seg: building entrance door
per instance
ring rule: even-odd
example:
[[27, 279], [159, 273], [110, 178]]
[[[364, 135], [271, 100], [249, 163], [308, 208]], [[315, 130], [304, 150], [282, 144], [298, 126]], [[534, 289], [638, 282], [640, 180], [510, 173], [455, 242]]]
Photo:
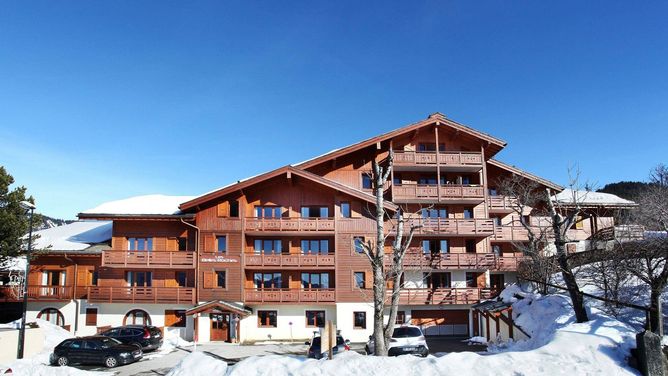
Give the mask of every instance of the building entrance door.
[[211, 329], [210, 338], [211, 341], [222, 341], [229, 342], [229, 337], [230, 313], [211, 313], [210, 316]]

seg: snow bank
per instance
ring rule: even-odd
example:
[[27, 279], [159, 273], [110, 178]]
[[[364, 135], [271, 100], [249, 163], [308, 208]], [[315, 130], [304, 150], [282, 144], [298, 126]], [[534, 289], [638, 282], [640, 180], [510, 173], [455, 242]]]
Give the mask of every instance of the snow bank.
[[145, 359], [151, 359], [161, 357], [172, 352], [176, 350], [177, 347], [181, 348], [186, 347], [190, 347], [194, 345], [194, 343], [185, 340], [180, 337], [180, 331], [178, 330], [171, 331], [170, 328], [165, 328], [163, 343], [160, 348], [155, 351], [151, 353], [145, 353], [144, 356]]
[[[472, 352], [450, 353], [438, 358], [431, 356], [424, 359], [411, 356], [383, 358], [361, 355], [351, 351], [340, 354], [333, 360], [314, 360], [299, 356], [285, 356], [275, 355], [250, 357], [227, 369], [227, 375], [234, 376], [289, 375], [449, 375], [466, 374], [489, 375], [535, 375], [539, 374], [562, 375], [592, 375], [596, 374], [619, 375], [631, 375], [637, 373], [626, 365], [626, 358], [635, 342], [634, 329], [593, 309], [590, 322], [579, 324], [574, 322], [572, 310], [566, 297], [558, 295], [541, 296], [523, 291], [516, 286], [511, 286], [501, 295], [513, 301], [513, 313], [518, 325], [533, 336], [529, 340], [507, 343], [503, 346], [492, 346], [492, 352], [479, 354]], [[213, 364], [223, 367], [215, 359], [208, 360], [202, 367], [195, 361], [179, 366], [178, 372], [169, 375], [192, 374], [196, 371], [209, 373]]]
[[468, 339], [463, 341], [463, 342], [474, 343], [485, 344], [487, 343], [487, 339], [485, 337], [479, 336], [475, 336]]
[[194, 199], [197, 196], [171, 196], [156, 194], [150, 195], [136, 196], [125, 199], [107, 202], [100, 205], [94, 208], [83, 211], [83, 213], [106, 214], [122, 214], [137, 215], [141, 214], [152, 215], [170, 215], [180, 213], [179, 206], [180, 204]]
[[[73, 336], [70, 333], [62, 328], [51, 323], [40, 319], [35, 320], [42, 331], [45, 339], [42, 351], [33, 357], [17, 360], [6, 366], [13, 371], [13, 375], [38, 376], [89, 376], [93, 375], [100, 376], [111, 376], [114, 372], [94, 372], [81, 370], [71, 367], [54, 367], [49, 365], [49, 357], [52, 352], [54, 347], [61, 343], [64, 340]], [[17, 320], [19, 325], [20, 327], [20, 320]]]
[[171, 369], [167, 376], [205, 376], [224, 375], [227, 371], [227, 366], [226, 362], [204, 354], [200, 352], [193, 352], [181, 360], [175, 367]]

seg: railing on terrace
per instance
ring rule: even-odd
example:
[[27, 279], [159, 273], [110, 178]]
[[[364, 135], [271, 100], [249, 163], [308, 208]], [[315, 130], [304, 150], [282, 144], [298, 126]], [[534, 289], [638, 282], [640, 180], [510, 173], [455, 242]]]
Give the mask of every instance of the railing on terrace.
[[304, 218], [300, 217], [288, 218], [263, 218], [251, 217], [245, 219], [245, 230], [248, 231], [310, 231], [334, 231], [335, 227], [335, 223], [334, 218]]
[[191, 268], [195, 267], [196, 260], [194, 252], [188, 251], [133, 251], [111, 250], [109, 251], [103, 251], [101, 266], [105, 267], [140, 268], [150, 267], [161, 268]]
[[392, 185], [393, 199], [396, 200], [429, 199], [429, 200], [448, 199], [482, 199], [484, 196], [484, 188], [480, 186], [470, 185], [462, 185], [446, 184], [440, 185], [440, 190], [438, 185], [411, 184]]
[[[394, 165], [398, 167], [405, 166], [437, 166], [437, 152], [395, 151], [394, 151]], [[482, 154], [479, 152], [444, 151], [438, 153], [438, 164], [444, 166], [482, 166]]]
[[250, 303], [257, 303], [270, 302], [277, 303], [290, 302], [288, 303], [297, 302], [315, 303], [330, 302], [334, 302], [336, 296], [335, 289], [299, 289], [277, 288], [264, 288], [260, 289], [245, 289], [245, 302]]
[[179, 304], [184, 303], [195, 304], [194, 293], [195, 288], [187, 287], [131, 287], [93, 286], [88, 288], [88, 300], [92, 302], [106, 302], [111, 303], [116, 302], [139, 303], [175, 303]]
[[335, 266], [335, 254], [316, 254], [253, 254], [245, 253], [243, 254], [245, 266], [279, 266], [288, 267], [311, 266]]

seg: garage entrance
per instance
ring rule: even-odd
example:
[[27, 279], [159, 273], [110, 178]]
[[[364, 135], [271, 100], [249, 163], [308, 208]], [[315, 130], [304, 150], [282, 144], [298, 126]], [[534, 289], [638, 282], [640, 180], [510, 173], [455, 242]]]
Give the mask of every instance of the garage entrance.
[[426, 336], [469, 336], [469, 310], [412, 310], [412, 314], [411, 323], [421, 327]]

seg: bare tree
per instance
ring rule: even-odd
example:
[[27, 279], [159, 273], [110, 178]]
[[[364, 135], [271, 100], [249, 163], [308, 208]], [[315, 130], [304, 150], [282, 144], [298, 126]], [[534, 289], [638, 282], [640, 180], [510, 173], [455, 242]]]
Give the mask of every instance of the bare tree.
[[663, 320], [661, 295], [668, 284], [668, 239], [666, 235], [668, 231], [668, 169], [663, 165], [658, 165], [650, 174], [651, 184], [639, 197], [638, 201], [639, 207], [634, 213], [635, 223], [641, 225], [647, 230], [645, 238], [641, 241], [620, 243], [620, 247], [626, 255], [624, 265], [627, 270], [641, 281], [648, 286], [650, 294], [650, 310], [647, 325], [648, 329], [663, 336]]
[[[372, 163], [372, 188], [376, 199], [375, 206], [376, 236], [374, 240], [370, 240], [362, 245], [362, 251], [369, 261], [372, 269], [373, 279], [374, 329], [373, 335], [374, 343], [374, 356], [387, 356], [390, 338], [393, 332], [396, 319], [402, 285], [401, 280], [404, 273], [403, 260], [412, 240], [415, 231], [419, 226], [410, 221], [405, 220], [403, 211], [399, 209], [394, 217], [386, 212], [384, 208], [384, 187], [391, 173], [393, 166], [393, 153], [391, 149], [383, 165], [374, 159]], [[385, 243], [390, 236], [394, 236], [392, 243], [391, 261], [386, 271], [386, 262]], [[387, 323], [384, 322], [384, 314], [387, 307], [387, 280], [392, 281], [389, 308], [389, 317]], [[385, 221], [394, 218], [394, 227], [386, 232]], [[406, 234], [407, 221], [410, 228]]]
[[[517, 200], [515, 211], [519, 214], [520, 222], [527, 231], [530, 239], [524, 246], [528, 256], [539, 260], [541, 252], [545, 252], [541, 244], [553, 244], [555, 248], [554, 258], [559, 269], [571, 299], [577, 323], [589, 321], [584, 304], [584, 299], [575, 275], [568, 259], [568, 253], [566, 247], [568, 240], [568, 230], [579, 220], [581, 212], [580, 202], [585, 198], [578, 194], [577, 185], [578, 180], [577, 176], [570, 179], [569, 186], [572, 197], [568, 200], [561, 201], [553, 200], [552, 193], [548, 188], [542, 191], [522, 177], [515, 176], [504, 181], [501, 185], [505, 194], [512, 196]], [[523, 214], [527, 207], [533, 207], [533, 214], [544, 219], [535, 224], [529, 223]], [[541, 265], [538, 271], [540, 282], [545, 281], [547, 277], [539, 273], [550, 273], [551, 264]]]

